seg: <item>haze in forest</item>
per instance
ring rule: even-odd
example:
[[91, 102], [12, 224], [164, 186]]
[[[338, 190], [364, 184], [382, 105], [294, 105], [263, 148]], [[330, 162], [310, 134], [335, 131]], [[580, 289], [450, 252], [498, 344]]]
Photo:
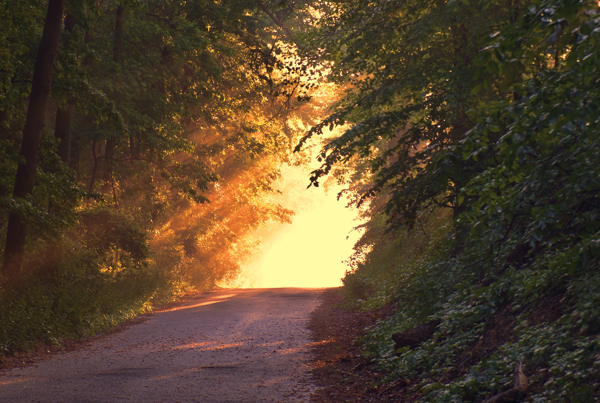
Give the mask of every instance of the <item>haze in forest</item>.
[[282, 176], [276, 185], [285, 190], [274, 200], [284, 207], [295, 211], [291, 224], [276, 224], [272, 229], [259, 231], [256, 235], [262, 239], [260, 251], [256, 256], [245, 264], [240, 277], [241, 286], [262, 288], [275, 287], [336, 287], [342, 285], [342, 278], [348, 269], [348, 265], [344, 262], [353, 252], [353, 247], [362, 232], [354, 228], [360, 224], [356, 208], [347, 207], [347, 200], [343, 197], [338, 200], [338, 194], [344, 187], [337, 185], [307, 188], [308, 177], [306, 168], [289, 166], [283, 169]]
[[[342, 364], [369, 372], [368, 391], [391, 401], [498, 401], [514, 395], [517, 400], [590, 402], [600, 398], [600, 161], [600, 9], [599, 0], [398, 1], [371, 2], [191, 1], [0, 1], [0, 257], [0, 359], [42, 345], [60, 346], [65, 340], [90, 336], [184, 296], [220, 287], [318, 287], [343, 283], [343, 307], [383, 316], [360, 339], [361, 358]], [[365, 223], [357, 222], [333, 185], [325, 195], [321, 187], [344, 182]], [[530, 376], [528, 389], [513, 383], [513, 374]]]

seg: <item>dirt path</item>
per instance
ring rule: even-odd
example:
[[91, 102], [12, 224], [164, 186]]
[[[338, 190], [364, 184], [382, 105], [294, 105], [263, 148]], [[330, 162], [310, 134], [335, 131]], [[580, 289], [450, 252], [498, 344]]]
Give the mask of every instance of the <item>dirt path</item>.
[[174, 308], [151, 315], [146, 321], [95, 341], [86, 349], [59, 354], [46, 361], [0, 373], [0, 402], [218, 402], [307, 402], [314, 387], [309, 378], [309, 354], [310, 334], [306, 327], [310, 314], [318, 304], [322, 289], [282, 289], [240, 290], [221, 290], [202, 294]]

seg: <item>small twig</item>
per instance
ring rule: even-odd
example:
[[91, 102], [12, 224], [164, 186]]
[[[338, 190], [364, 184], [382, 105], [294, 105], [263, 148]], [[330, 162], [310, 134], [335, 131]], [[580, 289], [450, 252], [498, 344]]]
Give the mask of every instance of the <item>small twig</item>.
[[428, 235], [423, 226], [419, 216], [417, 216], [417, 221], [421, 229], [427, 240], [428, 241], [430, 241], [430, 239]]
[[273, 22], [285, 32], [286, 36], [301, 50], [302, 50], [301, 46], [297, 42], [289, 28], [284, 25], [283, 22], [278, 19], [273, 12], [272, 12], [263, 5], [259, 3], [259, 8], [266, 14], [270, 17]]
[[400, 379], [400, 380], [383, 390], [379, 393], [379, 396], [381, 396], [385, 393], [394, 389], [400, 386], [406, 385], [407, 383], [408, 382], [404, 379]]
[[165, 18], [155, 14], [149, 13], [145, 13], [146, 16], [148, 16], [156, 18], [168, 24], [171, 28], [175, 29], [179, 28], [178, 27], [175, 23], [174, 24], [170, 18]]

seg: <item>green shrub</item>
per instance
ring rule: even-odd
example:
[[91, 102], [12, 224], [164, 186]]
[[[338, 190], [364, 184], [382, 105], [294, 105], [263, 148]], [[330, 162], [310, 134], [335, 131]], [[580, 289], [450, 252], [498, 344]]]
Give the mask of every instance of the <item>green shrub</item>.
[[59, 237], [28, 246], [30, 259], [25, 263], [28, 273], [18, 287], [0, 289], [0, 356], [30, 349], [39, 343], [60, 344], [62, 339], [69, 339], [87, 337], [151, 309], [152, 305], [168, 299], [181, 290], [176, 288], [166, 272], [162, 270], [151, 261], [145, 232], [126, 217], [107, 210], [93, 210], [82, 214], [81, 223], [72, 230]]

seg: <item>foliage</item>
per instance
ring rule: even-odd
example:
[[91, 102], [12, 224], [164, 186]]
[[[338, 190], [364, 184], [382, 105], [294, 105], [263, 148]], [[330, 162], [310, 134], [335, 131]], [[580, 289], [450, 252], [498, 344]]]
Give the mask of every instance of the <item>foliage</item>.
[[351, 307], [362, 309], [376, 309], [390, 303], [398, 303], [413, 309], [412, 314], [415, 318], [425, 319], [435, 311], [436, 304], [443, 302], [446, 296], [439, 284], [447, 284], [446, 289], [452, 290], [452, 284], [458, 280], [453, 274], [448, 272], [445, 265], [430, 266], [424, 271], [424, 259], [433, 255], [445, 256], [450, 253], [444, 249], [447, 234], [450, 228], [450, 220], [446, 211], [432, 211], [427, 220], [418, 231], [401, 231], [394, 239], [385, 235], [386, 217], [382, 213], [374, 214], [365, 225], [366, 231], [354, 248], [356, 253], [349, 259], [350, 269], [343, 280], [344, 286], [343, 290]]
[[473, 61], [485, 43], [486, 34], [493, 32], [510, 21], [519, 10], [526, 6], [526, 1], [516, 8], [505, 2], [454, 2], [448, 3], [433, 1], [386, 1], [372, 8], [361, 2], [343, 3], [324, 22], [323, 33], [316, 45], [323, 57], [332, 60], [332, 79], [349, 83], [349, 88], [336, 112], [311, 129], [302, 141], [320, 133], [328, 126], [350, 124], [344, 134], [327, 145], [322, 152], [323, 166], [312, 173], [314, 183], [340, 164], [344, 165], [358, 158], [364, 161], [372, 178], [370, 187], [361, 193], [361, 203], [380, 192], [390, 196], [384, 203], [392, 226], [414, 225], [421, 210], [434, 206], [456, 208], [457, 191], [465, 184], [473, 167], [468, 161], [449, 158], [434, 164], [433, 159], [461, 139], [474, 123], [467, 111], [488, 100], [496, 94], [469, 96], [480, 81]]
[[[338, 63], [333, 78], [339, 80], [353, 73], [349, 94], [338, 110], [308, 135], [316, 134], [327, 125], [349, 123], [348, 130], [323, 150], [324, 167], [314, 172], [313, 180], [336, 169], [341, 162], [348, 173], [371, 181], [368, 186], [354, 187], [357, 202], [372, 201], [371, 228], [382, 228], [379, 206], [387, 213], [388, 237], [364, 242], [372, 249], [346, 278], [348, 297], [356, 299], [365, 283], [370, 290], [361, 306], [381, 305], [381, 295], [392, 296], [398, 313], [373, 327], [363, 340], [364, 352], [387, 374], [385, 379], [406, 382], [410, 398], [422, 401], [481, 401], [510, 388], [513, 368], [521, 361], [531, 382], [526, 401], [597, 401], [600, 394], [598, 328], [598, 199], [599, 135], [598, 4], [590, 1], [552, 0], [533, 2], [382, 2], [370, 14], [362, 2], [340, 5], [320, 39], [325, 55]], [[437, 238], [423, 248], [418, 225], [432, 206], [451, 208], [453, 220], [447, 238]], [[390, 334], [405, 331], [432, 318], [441, 320], [433, 337], [412, 349], [394, 350]], [[388, 36], [374, 35], [388, 20], [398, 29]], [[407, 249], [400, 241], [412, 227], [416, 242]], [[394, 281], [395, 272], [404, 275], [403, 281]], [[427, 302], [419, 293], [433, 295]], [[328, 41], [335, 34], [341, 42]], [[402, 256], [409, 249], [420, 252]]]
[[40, 341], [56, 346], [65, 338], [77, 338], [89, 336], [149, 310], [158, 299], [163, 299], [168, 286], [168, 278], [156, 267], [148, 265], [148, 253], [145, 234], [125, 218], [113, 215], [110, 211], [103, 210], [88, 213], [85, 220], [75, 233], [29, 246], [27, 266], [32, 274], [19, 288], [0, 288], [0, 355], [6, 355], [37, 346]]
[[[313, 19], [300, 3], [259, 2], [245, 0], [209, 1], [67, 1], [64, 24], [59, 44], [34, 189], [31, 197], [18, 199], [11, 196], [20, 155], [21, 136], [35, 58], [46, 11], [44, 3], [0, 0], [0, 55], [0, 233], [6, 238], [7, 217], [16, 214], [28, 225], [27, 256], [16, 290], [0, 288], [2, 345], [11, 352], [33, 345], [35, 341], [87, 335], [123, 318], [122, 311], [148, 309], [157, 298], [168, 299], [186, 290], [212, 287], [234, 282], [244, 260], [256, 252], [258, 245], [251, 232], [273, 221], [288, 222], [292, 212], [273, 202], [274, 184], [281, 163], [291, 163], [290, 151], [303, 129], [319, 113], [306, 104], [313, 88], [295, 42], [302, 23]], [[59, 132], [59, 122], [70, 130]]]

